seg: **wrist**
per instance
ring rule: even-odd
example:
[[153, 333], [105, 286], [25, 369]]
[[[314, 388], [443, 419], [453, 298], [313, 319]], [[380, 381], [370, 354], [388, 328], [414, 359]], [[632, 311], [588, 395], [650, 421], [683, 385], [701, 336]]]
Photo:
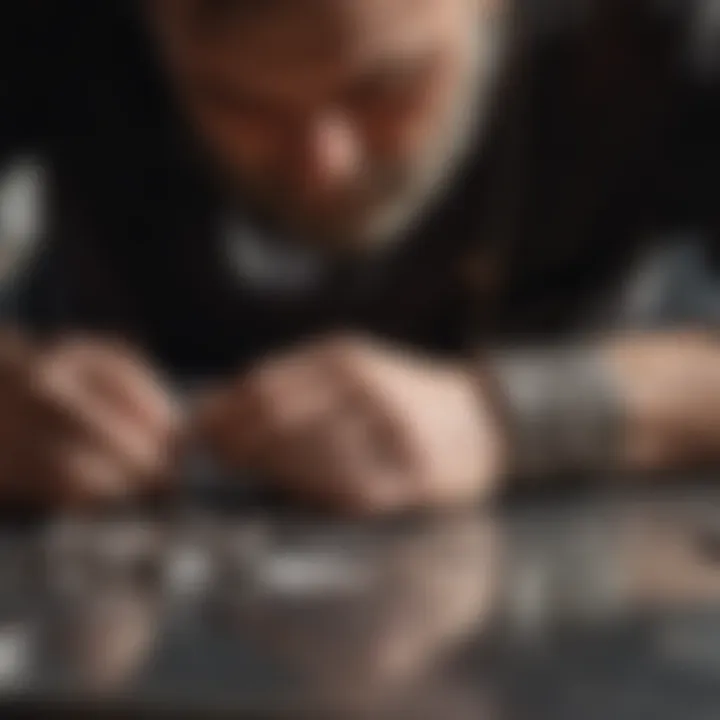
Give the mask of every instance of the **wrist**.
[[[460, 444], [456, 445], [457, 453], [456, 461], [464, 468], [462, 474], [464, 481], [474, 486], [485, 496], [492, 494], [498, 482], [506, 475], [509, 465], [510, 449], [505, 424], [494, 399], [491, 384], [485, 381], [482, 370], [472, 364], [452, 365], [448, 374], [456, 399], [455, 406], [457, 419], [465, 418], [453, 433], [456, 440], [463, 438]], [[459, 462], [462, 447], [468, 462]]]
[[619, 464], [624, 430], [624, 407], [610, 367], [598, 348], [560, 348], [500, 351], [488, 353], [481, 362], [481, 382], [490, 389], [496, 413], [505, 429], [508, 451], [507, 473], [524, 480], [551, 475], [578, 473], [613, 468]]
[[625, 340], [613, 344], [606, 351], [607, 360], [626, 400], [627, 414], [623, 453], [626, 466], [643, 471], [651, 471], [705, 462], [717, 458], [720, 418], [717, 399], [720, 395], [720, 374], [717, 370], [716, 350], [706, 339], [687, 335]]

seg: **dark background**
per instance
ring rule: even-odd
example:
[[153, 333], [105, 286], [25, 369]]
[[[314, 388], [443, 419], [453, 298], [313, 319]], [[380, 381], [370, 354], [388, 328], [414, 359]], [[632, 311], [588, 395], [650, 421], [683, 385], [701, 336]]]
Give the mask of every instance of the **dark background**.
[[152, 112], [161, 100], [158, 84], [150, 71], [152, 64], [132, 16], [134, 9], [131, 2], [108, 0], [21, 0], [6, 3], [0, 12], [0, 156], [60, 141], [83, 137], [101, 131], [110, 132], [146, 123], [157, 114]]
[[[137, 26], [137, 0], [7, 0], [0, 11], [0, 156], [23, 146], [96, 132], [100, 128], [125, 128], [136, 123], [147, 124], [165, 104], [158, 81], [151, 70], [152, 62]], [[570, 24], [591, 8], [595, 15], [605, 17], [609, 23], [633, 27], [626, 19], [649, 12], [671, 24], [691, 22], [693, 13], [706, 0], [513, 0], [520, 2], [532, 25], [542, 33]]]

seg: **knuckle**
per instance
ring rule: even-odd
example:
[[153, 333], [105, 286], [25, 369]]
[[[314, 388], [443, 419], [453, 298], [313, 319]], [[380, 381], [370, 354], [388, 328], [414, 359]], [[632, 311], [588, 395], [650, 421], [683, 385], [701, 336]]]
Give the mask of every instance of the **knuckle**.
[[258, 422], [265, 423], [273, 422], [277, 414], [277, 410], [279, 403], [278, 395], [275, 384], [269, 371], [259, 371], [250, 377], [245, 390], [245, 394], [251, 415], [255, 417]]
[[35, 398], [52, 400], [57, 398], [59, 394], [59, 371], [57, 366], [53, 359], [43, 357], [36, 360], [28, 370], [26, 381], [27, 389]]
[[364, 365], [362, 355], [354, 349], [343, 346], [335, 349], [326, 356], [326, 366], [331, 376], [341, 383], [348, 384], [354, 384], [362, 382], [365, 375]]
[[171, 444], [155, 427], [150, 424], [132, 428], [124, 424], [118, 424], [111, 437], [106, 440], [99, 438], [95, 441], [102, 443], [101, 447], [105, 448], [114, 461], [126, 468], [130, 473], [143, 475], [151, 474], [160, 470], [170, 456]]
[[91, 336], [80, 334], [73, 334], [63, 338], [54, 346], [53, 351], [57, 354], [73, 358], [84, 359], [88, 358], [101, 360], [119, 355], [131, 357], [129, 347], [103, 337]]
[[292, 412], [280, 403], [273, 403], [268, 405], [265, 409], [261, 419], [265, 430], [279, 437], [286, 437], [294, 435], [302, 424], [301, 419], [294, 416]]
[[89, 359], [97, 357], [98, 346], [97, 342], [85, 337], [78, 335], [73, 335], [64, 338], [46, 348], [41, 354], [41, 357], [49, 364], [65, 367], [76, 367], [85, 364]]
[[55, 363], [54, 358], [40, 358], [28, 371], [20, 392], [21, 392], [22, 402], [47, 419], [51, 418], [55, 421], [64, 421], [68, 422], [76, 419], [73, 411], [72, 396], [67, 386], [68, 384], [62, 368]]
[[120, 360], [133, 366], [142, 368], [146, 367], [146, 363], [139, 353], [131, 344], [121, 337], [115, 336], [108, 336], [94, 341], [88, 345], [97, 353], [98, 358], [114, 360]]
[[361, 351], [362, 345], [359, 339], [350, 335], [345, 335], [328, 339], [325, 343], [321, 345], [320, 351], [328, 363], [340, 366], [351, 362], [357, 358]]
[[136, 473], [143, 475], [150, 475], [161, 471], [166, 464], [168, 456], [161, 442], [153, 438], [149, 438], [147, 442], [138, 442], [136, 446], [127, 451], [126, 461], [129, 467]]

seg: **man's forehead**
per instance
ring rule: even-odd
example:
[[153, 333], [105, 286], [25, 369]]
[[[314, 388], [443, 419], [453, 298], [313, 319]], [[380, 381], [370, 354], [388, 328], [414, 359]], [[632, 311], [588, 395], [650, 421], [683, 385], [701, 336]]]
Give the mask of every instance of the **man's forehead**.
[[304, 35], [311, 30], [318, 32], [334, 31], [342, 36], [350, 36], [358, 33], [363, 34], [390, 24], [405, 23], [418, 14], [429, 12], [438, 13], [455, 5], [474, 0], [224, 0], [220, 3], [216, 0], [158, 0], [160, 4], [191, 21], [196, 29], [217, 30], [237, 30], [238, 25], [245, 27], [254, 34], [258, 32], [284, 32], [294, 30]]
[[[201, 27], [191, 20], [192, 15], [189, 11], [183, 18], [175, 4], [176, 29], [188, 60], [202, 63], [208, 71], [245, 74], [250, 67], [258, 79], [275, 74], [319, 75], [340, 71], [388, 57], [411, 57], [458, 23], [458, 13], [474, 0], [267, 0], [268, 6], [225, 16], [225, 21]], [[186, 0], [186, 12], [195, 0]]]

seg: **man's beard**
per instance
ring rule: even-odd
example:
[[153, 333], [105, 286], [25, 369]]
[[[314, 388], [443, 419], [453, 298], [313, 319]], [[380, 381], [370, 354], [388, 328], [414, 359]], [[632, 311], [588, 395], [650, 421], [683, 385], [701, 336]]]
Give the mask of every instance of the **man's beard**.
[[479, 36], [473, 47], [474, 53], [463, 81], [458, 84], [453, 101], [441, 127], [437, 128], [434, 142], [412, 162], [381, 168], [366, 168], [353, 190], [352, 200], [345, 202], [339, 197], [329, 212], [312, 214], [300, 205], [293, 207], [290, 192], [278, 184], [249, 181], [235, 182], [236, 196], [242, 198], [245, 209], [284, 236], [298, 242], [332, 252], [356, 254], [380, 249], [402, 241], [410, 231], [443, 197], [466, 160], [478, 149], [478, 139], [484, 126], [496, 74], [495, 37], [491, 42]]
[[332, 252], [355, 252], [385, 243], [402, 228], [405, 219], [415, 215], [421, 200], [416, 195], [414, 168], [398, 166], [390, 168], [361, 170], [359, 179], [355, 180], [350, 194], [325, 201], [321, 210], [314, 212], [300, 202], [295, 202], [291, 190], [279, 183], [251, 181], [237, 182], [235, 196], [241, 198], [244, 210], [261, 223], [292, 241]]

